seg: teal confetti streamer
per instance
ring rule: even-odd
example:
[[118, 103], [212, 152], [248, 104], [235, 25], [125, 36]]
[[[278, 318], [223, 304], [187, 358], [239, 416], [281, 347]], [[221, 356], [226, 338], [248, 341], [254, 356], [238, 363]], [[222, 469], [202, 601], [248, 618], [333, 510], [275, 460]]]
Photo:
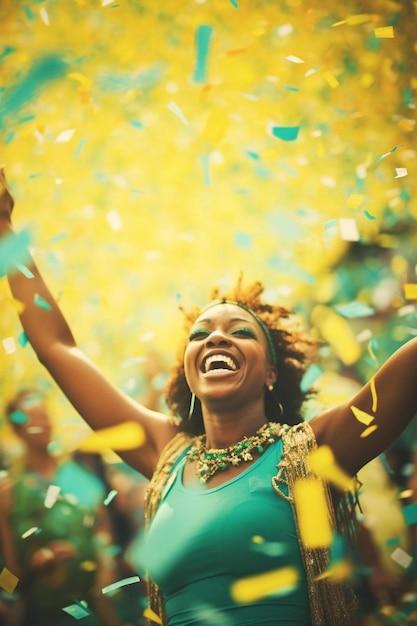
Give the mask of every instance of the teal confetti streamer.
[[414, 502], [414, 503], [404, 506], [402, 510], [407, 525], [411, 525], [417, 523], [417, 502]]
[[0, 117], [12, 114], [16, 114], [24, 104], [33, 99], [46, 84], [51, 81], [62, 77], [67, 70], [68, 64], [60, 58], [56, 56], [50, 55], [36, 61], [25, 75], [22, 80], [6, 89], [1, 102], [0, 111]]
[[239, 8], [239, 5], [237, 1], [235, 0], [229, 0], [233, 7], [235, 8]]
[[28, 247], [31, 242], [30, 232], [26, 229], [24, 229], [17, 233], [11, 233], [6, 235], [2, 240], [0, 244], [0, 277], [12, 272], [15, 272], [17, 264], [24, 264], [29, 261], [30, 257]]
[[28, 342], [28, 338], [25, 332], [23, 330], [18, 337], [17, 342], [18, 340], [19, 346], [20, 344], [23, 348], [24, 347], [26, 346]]
[[344, 317], [349, 319], [356, 318], [366, 317], [375, 314], [375, 309], [359, 301], [352, 301], [348, 303], [341, 305], [336, 305], [335, 309], [338, 313]]
[[207, 79], [207, 63], [210, 45], [213, 29], [210, 25], [206, 25], [202, 24], [197, 28], [196, 37], [196, 65], [193, 80], [197, 83], [205, 83]]
[[364, 214], [368, 219], [372, 220], [376, 219], [375, 216], [374, 216], [366, 210], [364, 210]]
[[311, 364], [303, 376], [300, 385], [301, 391], [304, 393], [308, 391], [316, 380], [320, 377], [323, 371], [317, 364]]
[[117, 494], [118, 492], [115, 490], [111, 490], [106, 497], [103, 502], [106, 507], [114, 498]]
[[34, 296], [34, 302], [36, 306], [45, 310], [45, 311], [49, 311], [53, 308], [52, 307], [46, 300], [42, 298], [39, 294], [35, 293]]
[[111, 584], [101, 589], [103, 594], [109, 593], [121, 587], [132, 584], [137, 582], [141, 582], [139, 576], [131, 576]]
[[87, 140], [85, 138], [81, 138], [76, 149], [75, 154], [74, 152], [74, 157], [77, 158], [80, 154], [85, 145]]
[[293, 141], [297, 139], [299, 132], [301, 126], [273, 126], [272, 129], [272, 135], [284, 141]]
[[211, 184], [210, 172], [209, 167], [209, 159], [207, 154], [203, 154], [200, 159], [202, 164], [203, 172], [203, 176], [204, 184], [208, 186], [209, 185]]
[[33, 273], [29, 268], [24, 265], [20, 263], [15, 263], [16, 267], [25, 277], [30, 279], [34, 278], [34, 274]]
[[77, 602], [73, 604], [62, 608], [63, 611], [67, 613], [75, 619], [78, 620], [91, 615], [92, 614], [88, 607], [80, 602]]

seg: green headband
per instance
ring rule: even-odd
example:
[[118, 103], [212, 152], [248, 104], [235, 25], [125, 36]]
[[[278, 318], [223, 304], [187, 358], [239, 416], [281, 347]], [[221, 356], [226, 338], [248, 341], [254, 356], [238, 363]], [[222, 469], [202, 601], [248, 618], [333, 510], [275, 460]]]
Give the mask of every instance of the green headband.
[[249, 307], [240, 302], [226, 299], [220, 299], [215, 301], [214, 301], [202, 309], [201, 313], [202, 313], [215, 306], [222, 304], [228, 304], [236, 306], [243, 309], [251, 315], [255, 320], [260, 327], [263, 332], [266, 339], [269, 350], [271, 357], [272, 363], [276, 368], [278, 362], [276, 349], [270, 331], [266, 325], [258, 315]]

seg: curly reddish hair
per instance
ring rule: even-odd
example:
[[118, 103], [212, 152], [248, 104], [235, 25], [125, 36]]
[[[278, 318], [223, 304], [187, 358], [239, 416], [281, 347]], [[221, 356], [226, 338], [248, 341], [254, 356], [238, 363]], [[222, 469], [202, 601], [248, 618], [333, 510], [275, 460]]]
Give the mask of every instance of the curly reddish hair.
[[[265, 413], [268, 421], [281, 421], [291, 425], [302, 422], [301, 409], [304, 401], [315, 392], [302, 390], [301, 381], [309, 365], [314, 342], [305, 334], [291, 309], [278, 305], [269, 304], [262, 301], [261, 296], [264, 291], [263, 283], [257, 281], [245, 287], [240, 276], [236, 286], [226, 293], [220, 293], [220, 288], [214, 288], [210, 295], [210, 300], [223, 300], [235, 302], [250, 309], [263, 323], [269, 331], [275, 348], [278, 378], [272, 391], [265, 394]], [[184, 332], [186, 336], [180, 347], [165, 388], [165, 398], [174, 420], [180, 422], [180, 429], [193, 434], [202, 434], [204, 430], [200, 400], [196, 397], [194, 409], [191, 420], [189, 416], [191, 392], [185, 377], [184, 356], [190, 329], [203, 310], [202, 308], [195, 307], [185, 314]]]

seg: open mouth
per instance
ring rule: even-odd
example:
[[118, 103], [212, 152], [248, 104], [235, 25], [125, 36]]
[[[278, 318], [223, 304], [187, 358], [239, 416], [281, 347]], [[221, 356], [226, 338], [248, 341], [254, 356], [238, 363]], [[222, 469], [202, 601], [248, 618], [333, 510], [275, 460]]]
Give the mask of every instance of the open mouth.
[[233, 372], [239, 369], [238, 365], [234, 359], [230, 356], [222, 354], [212, 354], [205, 358], [202, 364], [202, 372], [206, 373], [219, 370], [227, 371], [231, 371]]

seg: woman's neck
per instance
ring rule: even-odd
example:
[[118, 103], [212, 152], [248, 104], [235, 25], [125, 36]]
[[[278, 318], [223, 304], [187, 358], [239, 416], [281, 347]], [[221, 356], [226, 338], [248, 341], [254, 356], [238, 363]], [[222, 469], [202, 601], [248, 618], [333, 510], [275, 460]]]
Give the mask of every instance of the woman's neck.
[[237, 414], [235, 413], [222, 414], [203, 411], [203, 418], [208, 448], [213, 448], [217, 449], [226, 448], [235, 444], [246, 436], [250, 438], [261, 426], [267, 422], [264, 412], [250, 412], [246, 410]]

